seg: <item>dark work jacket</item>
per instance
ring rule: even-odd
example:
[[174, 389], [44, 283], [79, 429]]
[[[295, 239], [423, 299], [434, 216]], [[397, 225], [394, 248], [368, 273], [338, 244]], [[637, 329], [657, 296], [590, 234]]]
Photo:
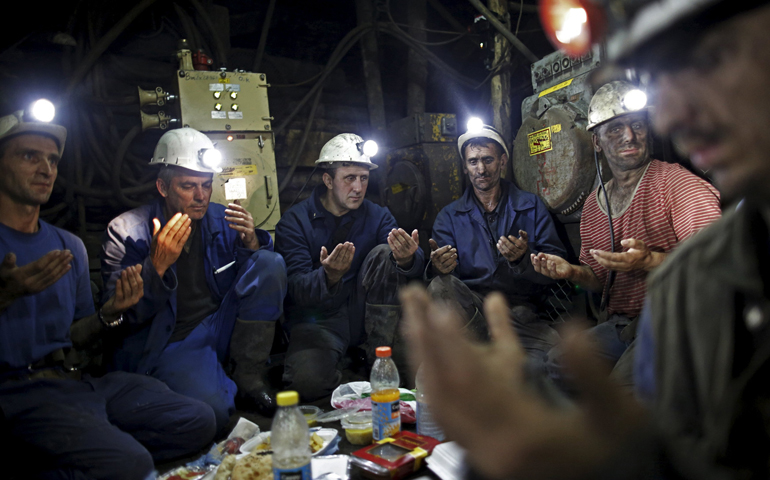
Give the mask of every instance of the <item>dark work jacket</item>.
[[[770, 316], [770, 281], [768, 228], [757, 206], [746, 202], [736, 210], [729, 213], [682, 244], [648, 278], [648, 310], [643, 311], [638, 342], [645, 340], [648, 347], [636, 350], [637, 374], [647, 365], [652, 373], [641, 386], [652, 400], [653, 414], [673, 448], [672, 453], [705, 466], [715, 472], [723, 471], [726, 478], [769, 478], [770, 433], [770, 333], [768, 323]], [[749, 334], [745, 321], [748, 315], [758, 313], [764, 321], [755, 333]]]
[[[501, 187], [507, 191], [498, 208], [497, 232], [490, 231], [481, 207], [474, 198], [473, 187], [468, 187], [462, 197], [447, 206], [439, 212], [433, 227], [433, 238], [440, 246], [451, 245], [457, 248], [458, 265], [452, 273], [465, 283], [470, 289], [484, 295], [492, 291], [501, 291], [512, 305], [537, 305], [553, 280], [534, 271], [530, 259], [530, 253], [545, 253], [565, 257], [566, 251], [556, 232], [552, 218], [545, 205], [536, 195], [521, 190], [508, 181], [501, 179]], [[500, 237], [511, 235], [519, 238], [519, 230], [527, 231], [529, 238], [528, 250], [518, 262], [509, 262], [498, 250], [496, 244]], [[431, 279], [431, 268], [426, 271], [427, 280]]]
[[[308, 311], [331, 311], [343, 305], [356, 290], [357, 275], [365, 258], [374, 247], [386, 243], [389, 232], [398, 226], [394, 218], [387, 208], [379, 206], [365, 199], [361, 206], [345, 215], [340, 226], [353, 222], [345, 241], [353, 242], [355, 251], [351, 267], [339, 283], [329, 290], [320, 258], [321, 247], [326, 245], [328, 253], [332, 253], [334, 246], [328, 245], [336, 228], [334, 218], [321, 204], [320, 198], [328, 189], [322, 184], [315, 188], [310, 197], [287, 211], [276, 226], [276, 251], [284, 257], [287, 266], [288, 288], [286, 303], [286, 315], [290, 325], [307, 320]], [[418, 247], [412, 268], [407, 271], [398, 268], [399, 272], [410, 278], [420, 278], [424, 265], [424, 254]]]
[[[115, 284], [122, 270], [131, 265], [142, 264], [142, 276], [144, 284], [144, 295], [137, 305], [124, 312], [125, 325], [119, 330], [124, 336], [116, 347], [112, 364], [113, 369], [145, 374], [151, 369], [170, 338], [175, 326], [177, 309], [176, 295], [177, 279], [175, 262], [160, 278], [153, 266], [150, 257], [153, 226], [153, 218], [158, 218], [163, 227], [166, 223], [162, 201], [158, 200], [150, 204], [125, 212], [110, 222], [102, 242], [101, 273], [105, 288], [103, 302], [114, 294]], [[238, 271], [249, 259], [254, 252], [243, 246], [237, 231], [229, 227], [225, 219], [224, 206], [210, 202], [207, 212], [201, 220], [195, 233], [203, 236], [204, 262], [207, 283], [212, 295], [217, 302], [221, 302], [228, 290], [235, 284]], [[272, 238], [267, 231], [256, 229], [257, 237], [262, 249], [273, 250]], [[234, 261], [235, 265], [217, 274], [213, 272]]]

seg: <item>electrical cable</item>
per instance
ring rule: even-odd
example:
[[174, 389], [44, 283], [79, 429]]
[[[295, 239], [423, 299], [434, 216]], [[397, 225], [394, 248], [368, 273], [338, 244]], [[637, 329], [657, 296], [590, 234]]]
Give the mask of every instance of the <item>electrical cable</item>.
[[115, 154], [115, 159], [113, 165], [111, 183], [113, 190], [119, 201], [126, 206], [131, 208], [135, 208], [143, 205], [144, 203], [129, 199], [121, 188], [120, 182], [121, 178], [121, 170], [125, 153], [133, 140], [141, 131], [141, 126], [137, 125], [132, 127], [123, 139]]
[[520, 6], [519, 13], [516, 25], [516, 27], [514, 35], [518, 36], [519, 34], [519, 28], [523, 12], [523, 0], [520, 0]]
[[361, 37], [375, 27], [371, 24], [364, 24], [356, 27], [349, 31], [339, 43], [332, 54], [325, 67], [320, 79], [318, 81], [302, 99], [295, 108], [283, 121], [278, 127], [274, 129], [274, 134], [283, 131], [308, 100], [314, 95], [344, 56]]
[[411, 25], [399, 22], [390, 22], [397, 26], [410, 28], [431, 33], [436, 33], [450, 35], [456, 35], [461, 37], [466, 36], [480, 36], [474, 33], [453, 31], [445, 30], [441, 30], [419, 27], [411, 26]]
[[223, 66], [226, 65], [228, 59], [226, 50], [223, 42], [217, 33], [217, 31], [210, 19], [210, 13], [206, 11], [198, 0], [189, 0], [190, 2], [196, 10], [204, 26], [208, 31], [209, 35], [212, 37], [217, 54], [219, 57], [219, 66]]
[[316, 165], [308, 176], [307, 179], [297, 194], [292, 202], [286, 210], [288, 211], [297, 201], [309, 182], [315, 172], [318, 168], [318, 165]]
[[[611, 246], [611, 252], [615, 254], [615, 242], [611, 208], [608, 197], [607, 191], [602, 178], [600, 164], [598, 158], [598, 153], [594, 150], [595, 163], [599, 184], [604, 196], [608, 221], [609, 225]], [[608, 278], [605, 284], [600, 307], [600, 311], [603, 311], [606, 307], [609, 300], [610, 290], [615, 279], [616, 274], [616, 270], [609, 270], [608, 274]]]
[[268, 33], [274, 11], [276, 0], [270, 0], [263, 24], [261, 34], [252, 68], [252, 72], [259, 72], [266, 45]]
[[271, 88], [280, 88], [295, 87], [303, 85], [309, 83], [318, 78], [324, 73], [321, 71], [309, 78], [300, 82], [295, 83], [291, 84], [270, 84]]
[[[410, 38], [410, 40], [421, 45], [428, 46], [436, 46], [448, 44], [458, 40], [464, 37], [467, 33], [449, 32], [457, 36], [454, 38], [446, 41], [436, 42], [428, 42], [417, 39], [407, 32], [400, 28], [399, 24], [393, 18], [390, 7], [390, 0], [386, 0], [385, 7], [386, 13], [391, 24], [395, 26], [402, 34]], [[428, 32], [429, 30], [423, 27], [413, 27], [409, 25], [405, 25], [409, 28], [414, 28]]]
[[69, 97], [80, 83], [85, 75], [89, 72], [97, 60], [127, 27], [131, 23], [146, 9], [156, 1], [154, 0], [143, 0], [137, 4], [103, 36], [99, 40], [91, 49], [83, 60], [79, 63], [70, 77], [69, 82], [64, 95], [65, 98]]
[[318, 91], [314, 100], [299, 144], [289, 169], [285, 175], [283, 181], [279, 187], [279, 196], [289, 184], [297, 167], [312, 126], [316, 112], [323, 90], [321, 87]]
[[400, 40], [404, 43], [410, 46], [417, 52], [424, 56], [428, 61], [438, 68], [443, 71], [451, 78], [460, 84], [473, 89], [477, 82], [461, 74], [451, 67], [438, 57], [422, 45], [416, 44], [410, 41], [408, 36], [403, 35], [399, 29], [391, 28], [390, 24], [379, 24], [381, 31], [390, 35]]
[[483, 14], [492, 25], [500, 33], [515, 47], [530, 61], [534, 63], [540, 60], [537, 56], [532, 53], [518, 38], [499, 21], [495, 14], [488, 9], [480, 0], [467, 0]]

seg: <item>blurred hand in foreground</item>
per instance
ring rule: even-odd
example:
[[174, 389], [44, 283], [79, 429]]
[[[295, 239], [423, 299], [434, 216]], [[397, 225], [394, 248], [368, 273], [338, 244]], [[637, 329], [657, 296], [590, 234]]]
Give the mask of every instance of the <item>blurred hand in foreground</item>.
[[502, 295], [494, 293], [486, 297], [483, 311], [489, 325], [491, 342], [485, 345], [474, 343], [463, 335], [459, 318], [452, 310], [431, 300], [422, 286], [408, 286], [401, 293], [410, 358], [414, 370], [422, 364], [428, 400], [447, 436], [467, 449], [470, 461], [479, 472], [491, 478], [508, 477], [554, 479], [579, 478], [589, 474], [609, 459], [621, 446], [624, 440], [643, 424], [645, 415], [642, 408], [608, 378], [610, 369], [592, 352], [585, 335], [570, 334], [564, 342], [566, 367], [574, 379], [582, 401], [575, 408], [561, 409], [548, 404], [524, 383], [523, 369], [525, 354], [511, 325], [509, 309]]

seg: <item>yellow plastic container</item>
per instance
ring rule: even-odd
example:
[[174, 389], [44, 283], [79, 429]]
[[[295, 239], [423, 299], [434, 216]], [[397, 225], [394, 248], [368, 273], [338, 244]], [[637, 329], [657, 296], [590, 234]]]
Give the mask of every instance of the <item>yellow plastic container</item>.
[[347, 440], [354, 445], [366, 445], [371, 444], [373, 439], [372, 434], [372, 417], [371, 412], [357, 412], [341, 420], [341, 424], [345, 432]]
[[317, 425], [317, 417], [320, 412], [321, 414], [321, 409], [318, 407], [310, 405], [299, 406], [300, 411], [306, 419], [308, 426], [312, 428]]

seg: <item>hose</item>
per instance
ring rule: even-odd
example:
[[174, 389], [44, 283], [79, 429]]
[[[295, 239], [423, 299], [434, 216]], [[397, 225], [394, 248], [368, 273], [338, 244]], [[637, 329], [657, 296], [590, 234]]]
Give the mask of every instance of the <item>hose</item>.
[[283, 121], [278, 127], [274, 129], [274, 134], [281, 132], [291, 121], [305, 104], [321, 87], [323, 83], [339, 62], [350, 49], [360, 38], [371, 30], [375, 28], [372, 24], [367, 24], [355, 27], [345, 35], [335, 49], [327, 63], [319, 80], [302, 99], [295, 108]]
[[480, 11], [495, 28], [516, 48], [531, 62], [534, 63], [541, 59], [535, 55], [509, 30], [499, 21], [494, 13], [487, 9], [487, 7], [479, 0], [468, 0], [476, 9]]
[[80, 83], [85, 75], [89, 72], [97, 60], [127, 27], [131, 23], [146, 9], [156, 1], [154, 0], [143, 0], [136, 5], [109, 30], [93, 47], [75, 69], [71, 77], [64, 95], [66, 98], [70, 96], [74, 90]]
[[313, 102], [303, 133], [302, 137], [293, 159], [292, 160], [290, 167], [279, 187], [279, 196], [289, 184], [298, 164], [314, 120], [315, 115], [322, 93], [323, 89], [319, 89]]
[[211, 37], [214, 43], [219, 61], [220, 66], [226, 65], [228, 59], [227, 56], [227, 51], [222, 40], [218, 34], [210, 18], [210, 13], [206, 11], [198, 0], [189, 0], [197, 12], [205, 28]]
[[121, 203], [129, 207], [134, 208], [143, 205], [143, 203], [129, 199], [125, 194], [121, 188], [120, 181], [121, 177], [120, 175], [124, 156], [134, 138], [142, 131], [141, 126], [136, 125], [126, 134], [116, 152], [112, 170], [112, 181], [111, 183], [115, 194]]
[[268, 33], [272, 18], [276, 2], [276, 0], [270, 0], [263, 24], [259, 42], [252, 69], [253, 72], [258, 72], [261, 67], [262, 60], [267, 40]]

